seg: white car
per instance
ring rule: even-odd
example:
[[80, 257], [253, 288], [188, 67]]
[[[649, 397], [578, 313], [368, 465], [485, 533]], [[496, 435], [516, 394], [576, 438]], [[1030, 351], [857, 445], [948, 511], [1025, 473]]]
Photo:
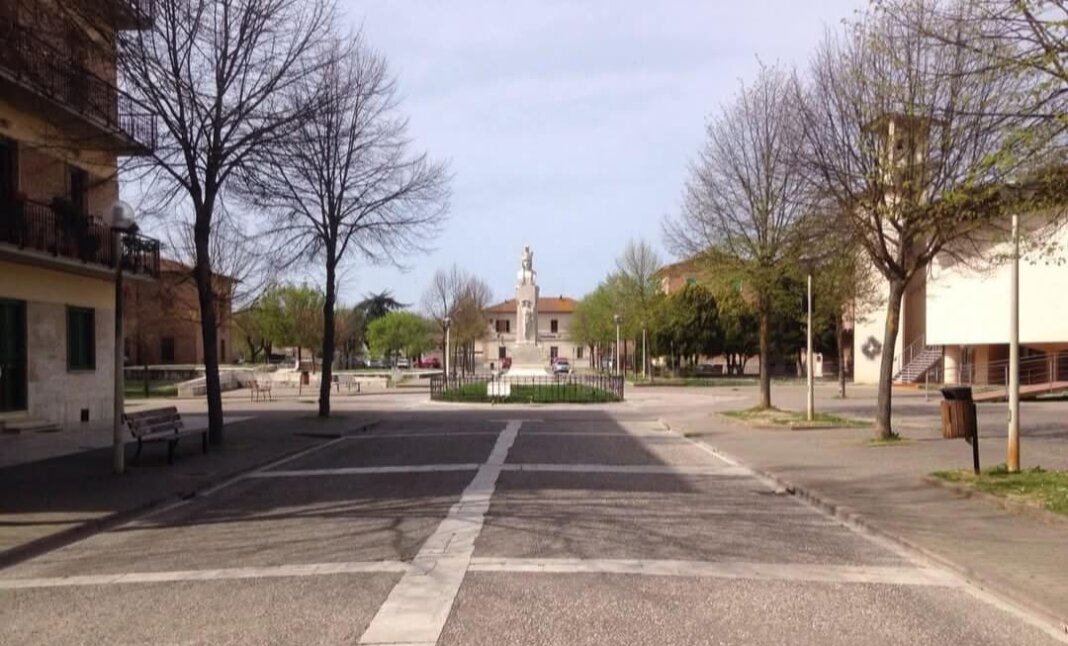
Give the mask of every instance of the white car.
[[410, 360], [407, 358], [398, 358], [395, 363], [395, 367], [399, 369], [407, 369], [411, 367]]

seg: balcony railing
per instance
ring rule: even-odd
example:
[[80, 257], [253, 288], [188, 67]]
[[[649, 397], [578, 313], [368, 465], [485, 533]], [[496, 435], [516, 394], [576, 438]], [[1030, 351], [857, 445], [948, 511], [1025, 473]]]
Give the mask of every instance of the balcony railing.
[[[0, 242], [16, 245], [21, 249], [29, 249], [104, 267], [115, 267], [115, 247], [112, 229], [95, 217], [69, 213], [62, 209], [30, 201], [22, 201], [0, 208]], [[122, 262], [124, 271], [158, 277], [160, 268], [160, 241], [135, 233], [123, 233], [122, 238]]]
[[136, 151], [146, 151], [155, 148], [157, 134], [155, 117], [135, 102], [132, 97], [93, 73], [71, 55], [36, 36], [27, 27], [7, 23], [0, 31], [7, 32], [6, 40], [0, 50], [0, 69], [15, 81], [78, 113], [93, 124], [121, 137], [129, 142], [124, 148], [132, 148]]

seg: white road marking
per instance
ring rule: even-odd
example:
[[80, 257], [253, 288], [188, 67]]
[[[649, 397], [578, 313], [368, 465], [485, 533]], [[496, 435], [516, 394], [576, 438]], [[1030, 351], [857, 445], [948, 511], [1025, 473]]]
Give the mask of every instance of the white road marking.
[[515, 463], [503, 465], [503, 470], [512, 471], [588, 473], [627, 474], [675, 475], [693, 475], [738, 476], [751, 476], [750, 471], [737, 466], [709, 465], [616, 465], [594, 464], [522, 464]]
[[487, 572], [592, 574], [596, 573], [767, 580], [773, 581], [847, 583], [957, 587], [957, 581], [943, 572], [933, 569], [910, 567], [738, 562], [732, 561], [717, 562], [673, 560], [619, 559], [540, 559], [483, 557], [471, 559], [470, 570]]
[[17, 579], [0, 579], [0, 590], [146, 583], [193, 581], [206, 581], [287, 577], [303, 577], [342, 574], [392, 572], [407, 572], [412, 566], [400, 561], [368, 561], [364, 562], [350, 562], [299, 564], [272, 566], [195, 570], [147, 572]]
[[264, 478], [297, 477], [347, 475], [386, 474], [432, 472], [467, 471], [477, 471], [482, 465], [475, 463], [457, 463], [452, 464], [409, 465], [315, 469], [266, 471], [249, 474], [248, 478]]
[[508, 422], [498, 439], [489, 457], [434, 533], [426, 541], [412, 562], [413, 569], [402, 577], [378, 611], [361, 638], [359, 644], [434, 644], [441, 634], [472, 557], [475, 540], [481, 532], [500, 471], [523, 422], [514, 420]]

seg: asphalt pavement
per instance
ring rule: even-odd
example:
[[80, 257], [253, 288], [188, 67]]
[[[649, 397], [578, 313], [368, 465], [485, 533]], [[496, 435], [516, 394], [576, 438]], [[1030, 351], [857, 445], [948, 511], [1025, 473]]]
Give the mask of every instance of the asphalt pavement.
[[392, 412], [368, 431], [344, 433], [200, 495], [0, 571], [0, 644], [659, 644], [1017, 644], [1030, 646], [1063, 643], [1041, 623], [994, 601], [953, 574], [849, 527], [775, 488], [775, 484], [666, 428], [639, 407], [621, 405], [580, 408], [426, 406]]

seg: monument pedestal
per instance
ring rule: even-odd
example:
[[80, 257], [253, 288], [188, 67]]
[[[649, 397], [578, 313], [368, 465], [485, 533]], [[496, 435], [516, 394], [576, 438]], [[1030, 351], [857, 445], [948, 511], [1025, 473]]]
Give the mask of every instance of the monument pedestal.
[[504, 373], [505, 377], [522, 377], [545, 376], [549, 374], [542, 355], [542, 348], [536, 344], [516, 344], [510, 347], [510, 356], [512, 360], [511, 367]]

